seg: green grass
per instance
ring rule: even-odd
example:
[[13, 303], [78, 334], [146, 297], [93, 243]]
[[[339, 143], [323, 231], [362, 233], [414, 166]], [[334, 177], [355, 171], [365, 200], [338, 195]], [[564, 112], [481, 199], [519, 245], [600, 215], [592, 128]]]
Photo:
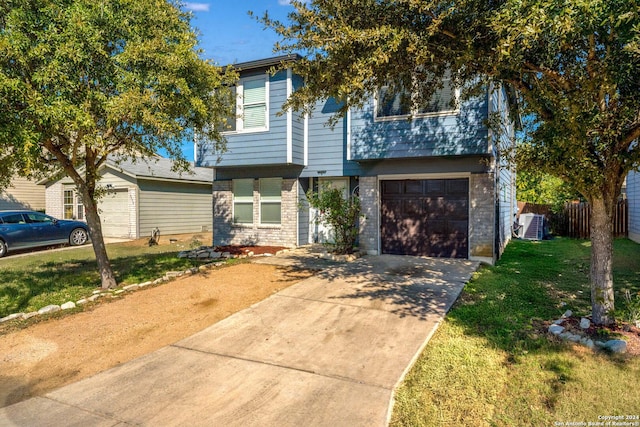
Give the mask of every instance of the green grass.
[[[87, 246], [70, 250], [41, 252], [25, 257], [9, 257], [0, 259], [0, 318], [12, 313], [33, 311], [50, 304], [61, 304], [68, 301], [74, 301], [91, 295], [93, 290], [100, 286], [100, 279], [92, 247]], [[170, 245], [149, 247], [142, 244], [136, 246], [115, 243], [106, 246], [117, 282], [123, 285], [143, 282], [156, 279], [171, 270], [184, 270], [194, 266], [193, 261], [176, 257], [177, 251], [185, 248]]]
[[[465, 425], [508, 426], [520, 425], [549, 426], [570, 422], [598, 422], [601, 415], [640, 415], [640, 359], [606, 354], [550, 340], [545, 332], [540, 332], [542, 321], [554, 320], [570, 308], [577, 316], [590, 314], [589, 259], [589, 242], [559, 238], [543, 242], [514, 241], [508, 247], [503, 257], [495, 267], [482, 268], [467, 286], [398, 391], [391, 426]], [[622, 289], [627, 288], [636, 294], [640, 291], [640, 246], [626, 239], [615, 241], [614, 270], [617, 308], [623, 304]]]

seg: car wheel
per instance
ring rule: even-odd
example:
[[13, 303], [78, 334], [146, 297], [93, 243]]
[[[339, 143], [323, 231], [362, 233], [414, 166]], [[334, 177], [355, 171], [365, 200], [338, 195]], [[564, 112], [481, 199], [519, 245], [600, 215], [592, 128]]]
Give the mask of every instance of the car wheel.
[[77, 246], [85, 244], [87, 242], [88, 238], [87, 232], [83, 229], [81, 228], [77, 228], [72, 231], [70, 235], [69, 241], [71, 246]]
[[6, 243], [2, 240], [0, 238], [0, 258], [4, 257], [7, 253], [8, 252]]

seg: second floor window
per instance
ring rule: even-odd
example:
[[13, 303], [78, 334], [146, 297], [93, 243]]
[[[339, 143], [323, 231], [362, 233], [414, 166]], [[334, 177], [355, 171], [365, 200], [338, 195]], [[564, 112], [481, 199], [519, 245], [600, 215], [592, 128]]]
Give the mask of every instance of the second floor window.
[[239, 81], [237, 89], [237, 110], [238, 116], [236, 122], [236, 131], [250, 131], [267, 130], [268, 126], [268, 81], [267, 76], [257, 76], [259, 77], [246, 78]]
[[392, 91], [390, 87], [386, 86], [381, 87], [376, 94], [375, 113], [376, 120], [390, 120], [412, 116], [417, 117], [444, 114], [451, 114], [456, 112], [456, 108], [452, 106], [452, 101], [457, 100], [458, 92], [449, 78], [443, 80], [443, 87], [435, 92], [427, 104], [421, 105], [416, 108], [412, 106], [413, 96], [409, 90]]

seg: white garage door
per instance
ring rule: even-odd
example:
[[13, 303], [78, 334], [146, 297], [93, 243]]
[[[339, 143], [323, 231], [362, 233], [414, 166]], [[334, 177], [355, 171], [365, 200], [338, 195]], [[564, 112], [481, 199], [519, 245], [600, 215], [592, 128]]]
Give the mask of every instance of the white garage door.
[[98, 206], [100, 215], [103, 235], [105, 237], [129, 237], [129, 217], [128, 194], [128, 190], [118, 190], [107, 193], [100, 201]]

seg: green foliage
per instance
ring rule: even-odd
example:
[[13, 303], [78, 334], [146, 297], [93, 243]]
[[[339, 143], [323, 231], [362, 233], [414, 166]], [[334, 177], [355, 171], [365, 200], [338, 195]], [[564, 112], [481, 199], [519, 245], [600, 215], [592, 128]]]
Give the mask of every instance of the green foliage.
[[[630, 393], [640, 372], [640, 359], [614, 356], [550, 339], [546, 331], [549, 322], [559, 318], [569, 307], [578, 316], [587, 315], [590, 309], [588, 279], [589, 269], [589, 243], [579, 240], [559, 238], [550, 241], [536, 242], [518, 240], [509, 244], [503, 256], [496, 266], [482, 268], [463, 291], [460, 297], [421, 355], [396, 394], [391, 426], [479, 425], [514, 426], [528, 425], [542, 426], [565, 420], [597, 421], [602, 412], [635, 413], [640, 402], [637, 393]], [[630, 292], [640, 292], [640, 284], [637, 280], [637, 260], [640, 255], [640, 246], [626, 239], [615, 240], [614, 274], [629, 283]]]
[[103, 242], [96, 201], [104, 191], [98, 186], [99, 170], [109, 156], [120, 160], [147, 158], [162, 150], [172, 158], [176, 169], [186, 170], [190, 167], [182, 152], [182, 143], [202, 133], [218, 152], [225, 148], [219, 125], [232, 113], [231, 91], [227, 87], [236, 80], [236, 73], [229, 68], [226, 72], [199, 57], [196, 34], [190, 27], [190, 15], [181, 11], [177, 2], [166, 0], [2, 0], [0, 4], [0, 156], [0, 187], [14, 174], [35, 178], [63, 174], [71, 177], [81, 196], [104, 287], [115, 285]]
[[310, 190], [307, 194], [307, 198], [310, 206], [318, 210], [319, 214], [316, 221], [330, 226], [332, 231], [335, 242], [333, 245], [335, 253], [340, 254], [348, 254], [353, 252], [358, 234], [358, 221], [360, 214], [360, 199], [356, 196], [352, 196], [345, 198], [342, 191], [338, 189], [326, 187], [317, 192]]
[[514, 154], [499, 146], [501, 157], [515, 160], [518, 170], [540, 172], [559, 177], [582, 195], [592, 205], [593, 273], [591, 279], [595, 294], [608, 295], [603, 301], [593, 300], [594, 322], [605, 323], [611, 321], [605, 313], [613, 310], [610, 250], [612, 213], [626, 175], [640, 163], [640, 144], [633, 143], [640, 138], [640, 79], [640, 8], [637, 0], [423, 0], [380, 1], [376, 0], [313, 0], [308, 2], [296, 1], [287, 25], [264, 16], [261, 20], [282, 36], [278, 49], [285, 52], [304, 52], [307, 58], [294, 64], [294, 70], [305, 78], [305, 86], [294, 93], [285, 107], [308, 110], [316, 100], [333, 97], [343, 103], [337, 115], [344, 115], [351, 106], [360, 106], [369, 101], [377, 88], [391, 82], [411, 90], [413, 107], [426, 104], [448, 73], [461, 90], [462, 100], [483, 93], [490, 83], [504, 84], [513, 90], [524, 128], [521, 141]]
[[517, 193], [519, 201], [537, 204], [543, 204], [550, 205], [553, 212], [557, 213], [561, 211], [565, 204], [570, 201], [580, 199], [580, 195], [576, 192], [571, 190], [570, 186], [561, 179], [548, 174], [523, 171], [517, 174], [516, 183]]

